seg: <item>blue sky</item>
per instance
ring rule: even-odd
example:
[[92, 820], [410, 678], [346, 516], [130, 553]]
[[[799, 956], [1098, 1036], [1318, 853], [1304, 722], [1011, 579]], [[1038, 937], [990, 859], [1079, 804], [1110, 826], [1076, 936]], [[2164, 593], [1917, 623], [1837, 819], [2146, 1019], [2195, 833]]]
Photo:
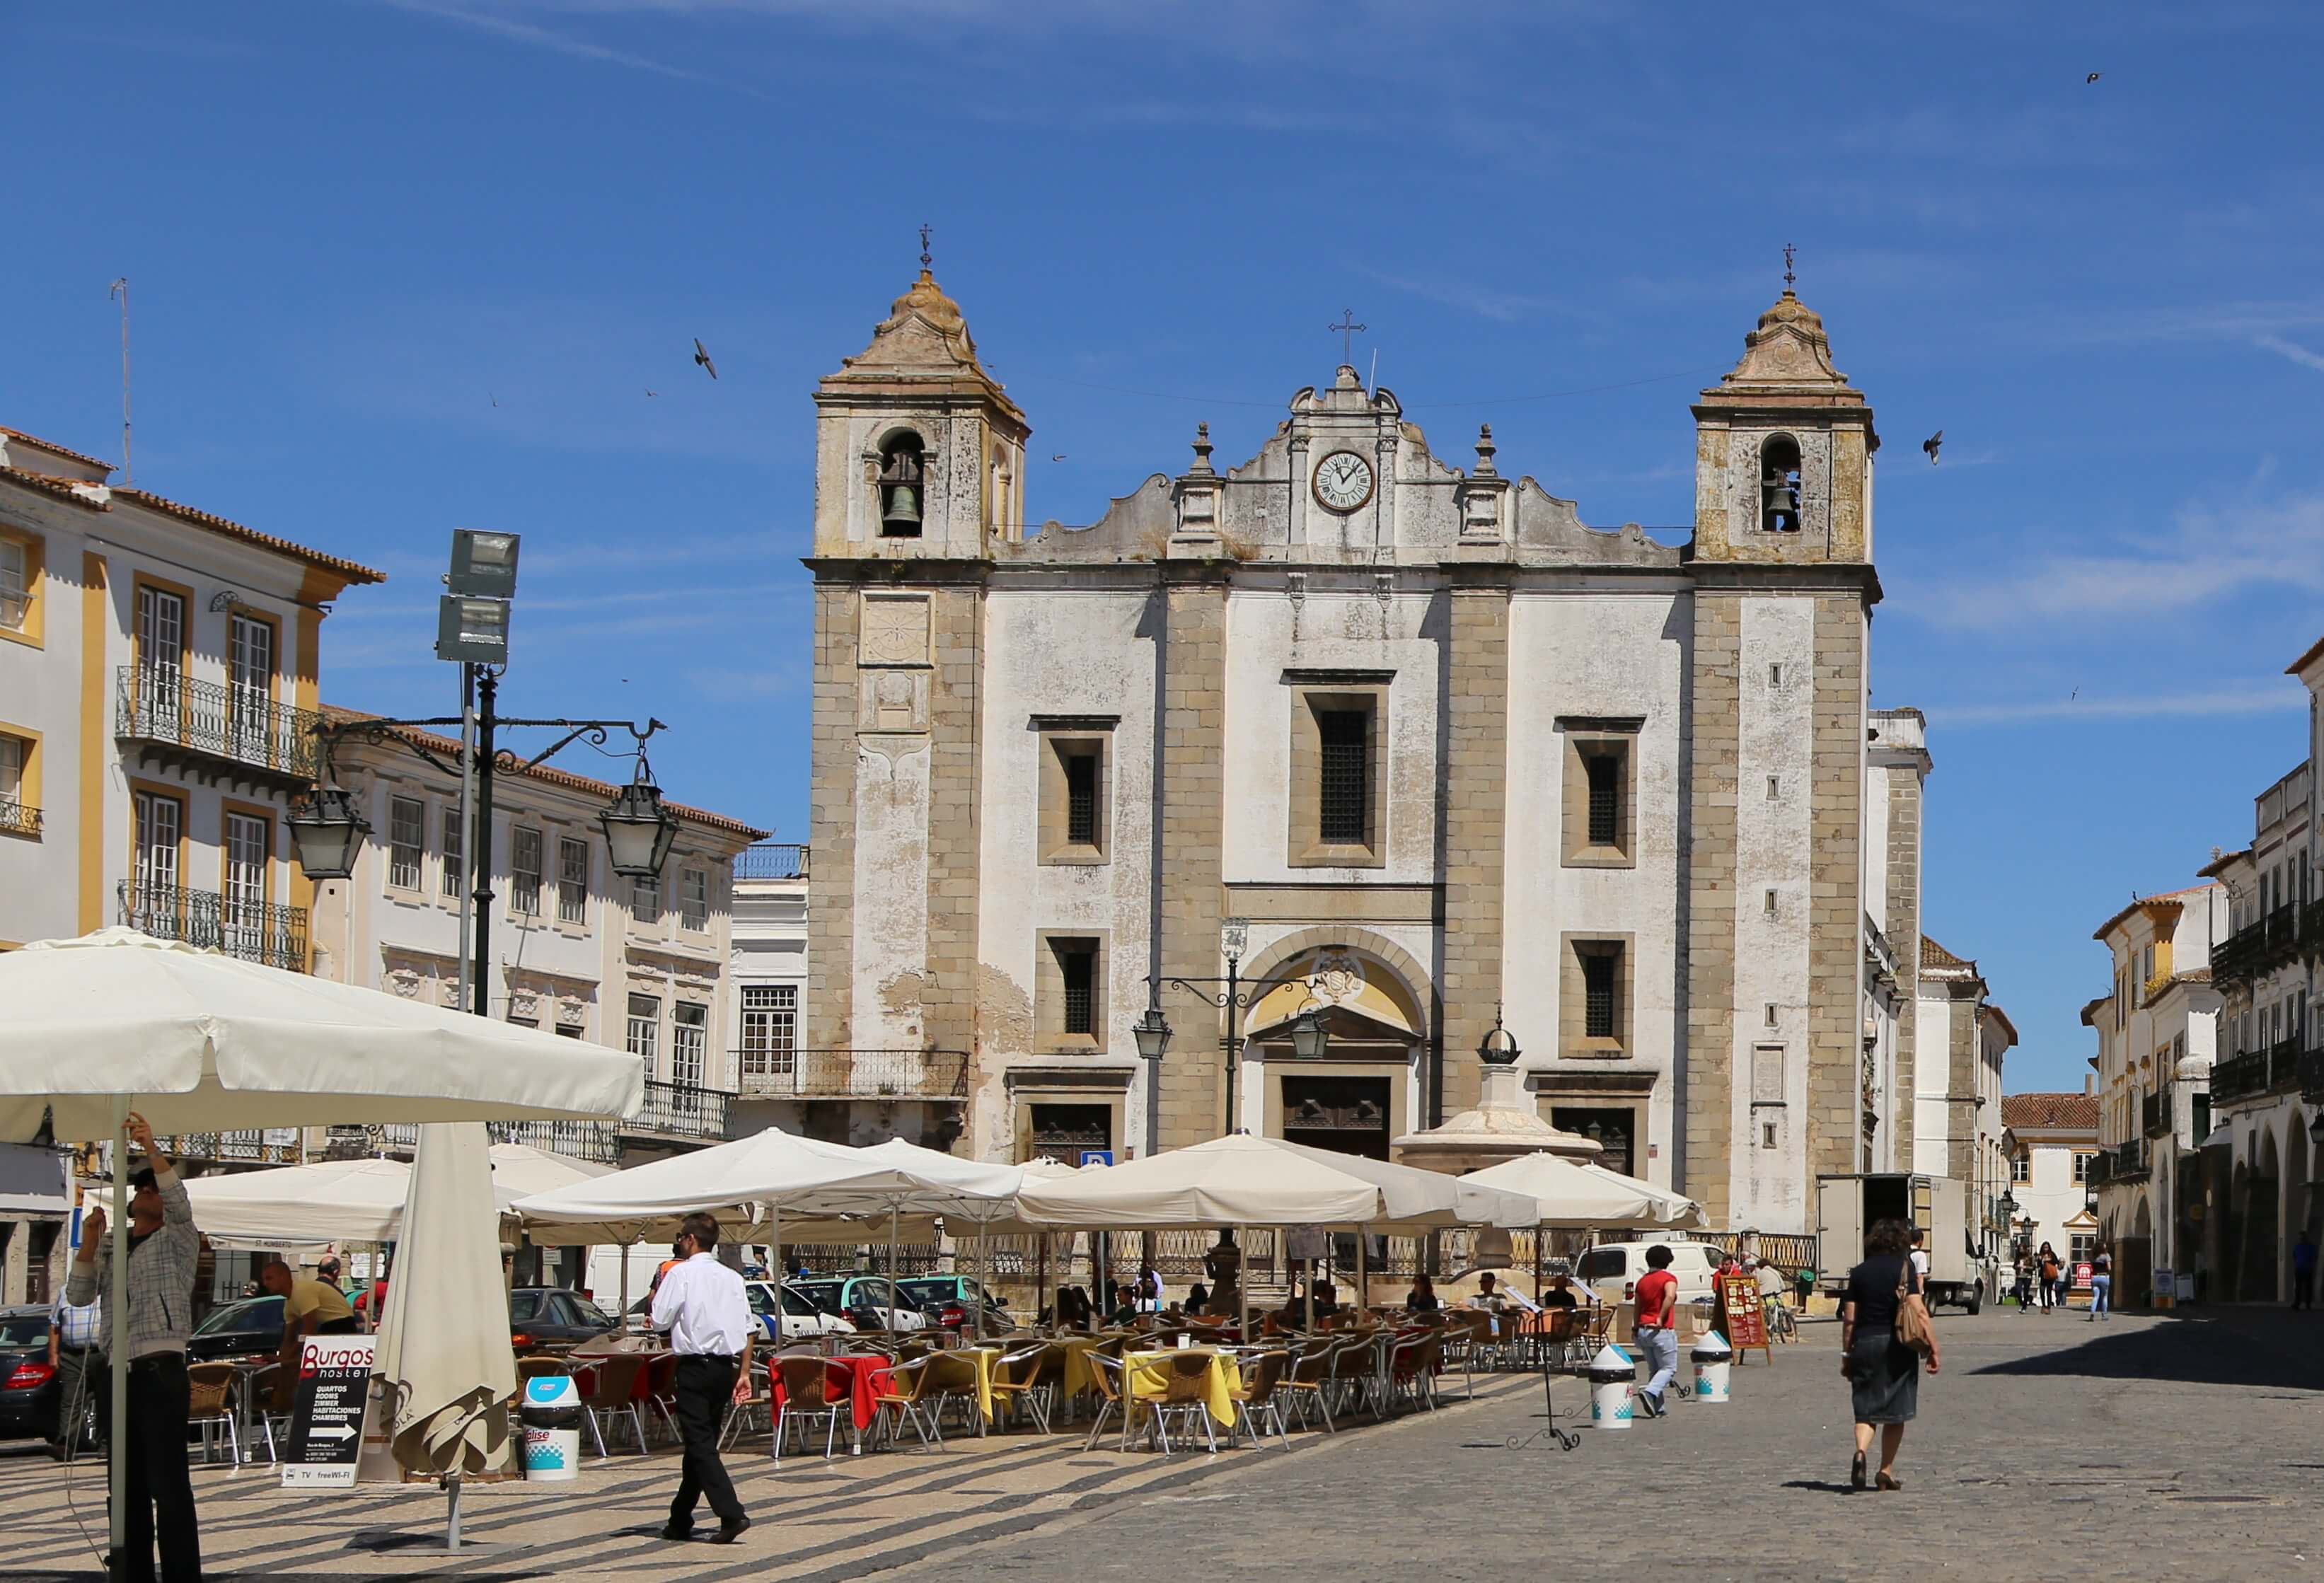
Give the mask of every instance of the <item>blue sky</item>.
[[[2303, 694], [2281, 668], [2324, 629], [2324, 113], [2313, 87], [2324, 13], [2284, 5], [1232, 5], [1022, 0], [306, 0], [204, 8], [103, 4], [23, 12], [10, 25], [13, 243], [0, 258], [9, 329], [0, 358], [0, 421], [108, 456], [119, 451], [114, 277], [133, 281], [140, 483], [391, 571], [327, 624], [326, 695], [342, 704], [424, 714], [449, 706], [451, 672], [428, 657], [436, 577], [455, 524], [527, 535], [510, 709], [662, 717], [657, 768], [675, 794], [804, 839], [812, 383], [863, 345], [933, 224], [938, 273], [1034, 426], [1031, 516], [1087, 521], [1211, 424], [1223, 462], [1253, 451], [1294, 389], [1329, 377], [1343, 306], [1370, 327], [1356, 349], [1450, 457], [1489, 419], [1505, 472], [1533, 474], [1597, 524], [1688, 519], [1692, 392], [1730, 365], [1797, 243], [1801, 287], [1882, 427], [1874, 703], [1930, 713], [1929, 932], [1980, 962], [2024, 1034], [2010, 1087], [2079, 1086], [2089, 1042], [2074, 1012], [2107, 978], [2089, 931], [2136, 891], [2172, 888], [2250, 833], [2251, 796], [2301, 757]], [[719, 361], [715, 385], [689, 364], [696, 335]]]

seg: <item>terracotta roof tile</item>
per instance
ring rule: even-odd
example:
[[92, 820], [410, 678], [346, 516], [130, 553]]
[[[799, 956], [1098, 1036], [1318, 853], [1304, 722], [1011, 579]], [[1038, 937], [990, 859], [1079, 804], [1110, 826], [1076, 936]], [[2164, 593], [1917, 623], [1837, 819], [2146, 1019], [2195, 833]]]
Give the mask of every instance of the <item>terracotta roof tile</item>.
[[5, 435], [88, 465], [103, 469], [108, 473], [115, 469], [115, 465], [69, 448], [8, 426], [0, 425], [0, 435]]
[[2096, 1095], [2076, 1092], [2004, 1094], [2001, 1103], [2003, 1126], [2013, 1129], [2046, 1128], [2096, 1131], [2098, 1125], [2098, 1102]]
[[1924, 934], [1921, 941], [1923, 965], [1940, 968], [1974, 968], [1974, 962], [1958, 956]]
[[[611, 797], [619, 788], [613, 784], [542, 764], [521, 770], [521, 774], [541, 782]], [[771, 833], [727, 816], [668, 800], [664, 805], [683, 819], [755, 841], [763, 839]], [[422, 729], [401, 726], [394, 733], [440, 755], [456, 755], [459, 746], [457, 741]], [[321, 713], [333, 724], [367, 722], [380, 717], [326, 703]]]
[[9, 466], [0, 466], [0, 477], [94, 511], [105, 511], [110, 509], [102, 502], [79, 492], [74, 486], [78, 481]]
[[2324, 655], [2324, 638], [2320, 638], [2286, 668], [2286, 674], [2296, 675], [2321, 655]]
[[374, 584], [387, 581], [385, 574], [346, 559], [313, 549], [145, 491], [115, 486], [110, 492], [193, 524], [288, 555], [343, 575], [349, 583]]

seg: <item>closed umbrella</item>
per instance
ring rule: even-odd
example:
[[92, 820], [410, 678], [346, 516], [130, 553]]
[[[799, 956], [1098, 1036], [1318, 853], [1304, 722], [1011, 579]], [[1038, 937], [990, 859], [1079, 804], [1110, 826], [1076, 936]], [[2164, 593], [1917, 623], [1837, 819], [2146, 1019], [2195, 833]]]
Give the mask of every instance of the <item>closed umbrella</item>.
[[[78, 939], [37, 942], [0, 960], [0, 1141], [31, 1141], [48, 1124], [56, 1138], [114, 1137], [113, 1270], [128, 1267], [126, 1114], [137, 1109], [160, 1134], [345, 1123], [622, 1117], [641, 1108], [643, 1076], [635, 1058], [509, 1025], [112, 927]], [[113, 1348], [112, 1487], [121, 1489], [125, 1450], [127, 1347]], [[119, 1558], [125, 1548], [127, 1502], [111, 1502], [111, 1551]]]
[[504, 1405], [517, 1386], [500, 1255], [499, 1220], [484, 1128], [475, 1123], [434, 1123], [424, 1127], [403, 1214], [396, 1277], [387, 1293], [375, 1354], [374, 1376], [385, 1386], [385, 1418], [393, 1456], [405, 1468], [445, 1477], [451, 1496], [447, 1544], [457, 1548], [460, 1479], [495, 1467], [505, 1456], [509, 1430]]

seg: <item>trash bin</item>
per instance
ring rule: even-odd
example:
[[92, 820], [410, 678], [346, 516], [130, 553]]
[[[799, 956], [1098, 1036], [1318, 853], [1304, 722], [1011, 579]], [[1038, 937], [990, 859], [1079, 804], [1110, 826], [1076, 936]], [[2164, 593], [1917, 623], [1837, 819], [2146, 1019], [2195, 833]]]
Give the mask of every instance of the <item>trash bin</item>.
[[567, 1376], [534, 1377], [525, 1381], [520, 1406], [524, 1474], [528, 1480], [554, 1481], [576, 1479], [579, 1457], [579, 1434], [584, 1411], [575, 1381]]
[[1592, 1427], [1602, 1430], [1628, 1430], [1633, 1423], [1632, 1394], [1635, 1382], [1635, 1363], [1622, 1349], [1609, 1344], [1591, 1360], [1583, 1371], [1592, 1385], [1591, 1420]]
[[1694, 1400], [1700, 1403], [1725, 1404], [1731, 1401], [1729, 1376], [1732, 1356], [1732, 1347], [1716, 1331], [1712, 1331], [1697, 1343], [1691, 1353], [1695, 1370]]

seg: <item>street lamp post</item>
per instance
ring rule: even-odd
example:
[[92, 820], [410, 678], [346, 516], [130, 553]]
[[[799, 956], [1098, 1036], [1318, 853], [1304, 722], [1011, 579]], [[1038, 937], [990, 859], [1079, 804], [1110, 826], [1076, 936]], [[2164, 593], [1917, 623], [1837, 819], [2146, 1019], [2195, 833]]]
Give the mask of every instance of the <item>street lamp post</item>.
[[[1226, 1127], [1230, 1135], [1239, 1130], [1238, 1068], [1242, 1045], [1241, 1014], [1284, 983], [1302, 981], [1297, 974], [1286, 974], [1246, 986], [1240, 976], [1240, 962], [1247, 947], [1248, 925], [1244, 919], [1230, 918], [1222, 925], [1221, 941], [1228, 969], [1224, 978], [1186, 978], [1149, 974], [1149, 1005], [1131, 1029], [1136, 1047], [1148, 1065], [1147, 1147], [1149, 1155], [1159, 1151], [1158, 1104], [1162, 1060], [1173, 1033], [1159, 1003], [1160, 989], [1167, 984], [1196, 996], [1226, 1015], [1226, 1028], [1222, 1041], [1226, 1084]], [[1294, 1018], [1290, 1035], [1296, 1059], [1314, 1061], [1323, 1054], [1329, 1038], [1315, 1005], [1304, 1008]], [[1223, 986], [1215, 991], [1204, 986]]]

